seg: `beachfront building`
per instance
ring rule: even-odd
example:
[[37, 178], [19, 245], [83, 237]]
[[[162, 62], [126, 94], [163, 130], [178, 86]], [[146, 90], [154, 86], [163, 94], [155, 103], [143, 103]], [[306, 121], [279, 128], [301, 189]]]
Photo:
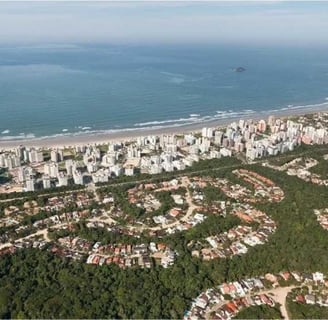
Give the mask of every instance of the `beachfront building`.
[[110, 171], [111, 170], [103, 168], [92, 174], [92, 179], [93, 183], [104, 183], [109, 181], [110, 173]]
[[132, 165], [127, 165], [129, 166], [125, 167], [125, 175], [128, 176], [133, 176], [135, 172], [135, 167]]
[[26, 161], [26, 159], [24, 159], [24, 157], [26, 153], [26, 147], [21, 145], [14, 149], [14, 153], [15, 153], [18, 158], [19, 156], [19, 158], [22, 162], [23, 160]]
[[120, 176], [123, 172], [122, 166], [118, 164], [117, 165], [111, 166], [109, 169], [112, 175], [113, 173], [116, 176]]
[[61, 150], [55, 149], [57, 150], [52, 150], [50, 154], [51, 161], [54, 162], [60, 162], [64, 160], [63, 151]]
[[81, 185], [85, 184], [84, 183], [83, 180], [83, 174], [80, 172], [82, 171], [76, 170], [74, 171], [73, 172], [73, 176], [74, 184]]
[[28, 166], [22, 166], [18, 168], [18, 182], [22, 183], [25, 182], [26, 178], [30, 176], [34, 175], [34, 172], [32, 168]]
[[267, 125], [265, 120], [260, 120], [258, 123], [257, 129], [259, 129], [257, 130], [263, 133], [266, 131]]
[[43, 175], [42, 181], [43, 183], [43, 187], [44, 189], [48, 189], [51, 188], [51, 183], [50, 176], [48, 175]]
[[204, 127], [202, 130], [202, 137], [205, 138], [212, 138], [213, 136], [214, 129], [212, 128], [208, 128]]
[[149, 173], [152, 174], [159, 174], [161, 173], [163, 169], [161, 165], [159, 164], [152, 164], [150, 167]]
[[74, 161], [71, 159], [69, 159], [65, 161], [65, 166], [67, 173], [67, 175], [71, 176], [73, 175], [73, 171], [77, 169], [76, 168]]
[[21, 161], [19, 157], [17, 155], [10, 153], [3, 153], [5, 154], [0, 154], [0, 167], [7, 168], [10, 170], [12, 170], [12, 169], [20, 166], [21, 165]]
[[128, 159], [135, 158], [140, 158], [141, 156], [141, 152], [139, 148], [131, 145], [131, 146], [128, 147], [127, 152], [127, 157]]
[[49, 163], [46, 163], [44, 166], [44, 174], [50, 176], [52, 178], [57, 178], [59, 174], [59, 168], [57, 163], [53, 162]]
[[58, 176], [58, 182], [57, 186], [59, 187], [63, 186], [67, 186], [68, 184], [68, 177], [64, 172], [60, 172]]
[[98, 166], [97, 162], [90, 162], [88, 163], [87, 164], [87, 170], [89, 173], [93, 173], [97, 171], [98, 170]]
[[31, 163], [39, 163], [44, 161], [43, 152], [37, 150], [33, 148], [27, 151], [28, 158], [28, 161]]
[[[203, 128], [201, 132], [176, 135], [172, 134], [142, 136], [128, 141], [109, 143], [100, 147], [95, 144], [74, 146], [69, 159], [65, 161], [66, 175], [59, 171], [64, 169], [59, 162], [63, 161], [63, 150], [56, 148], [49, 150], [20, 147], [7, 151], [0, 152], [0, 167], [8, 168], [13, 177], [15, 182], [22, 184], [35, 172], [37, 177], [47, 175], [59, 186], [68, 185], [68, 181], [72, 176], [74, 184], [83, 184], [89, 181], [98, 182], [106, 182], [113, 176], [127, 175], [131, 176], [137, 173], [159, 174], [163, 172], [172, 172], [176, 170], [182, 170], [201, 160], [232, 156], [238, 153], [244, 153], [247, 161], [253, 161], [266, 156], [274, 156], [294, 149], [301, 144], [321, 144], [328, 143], [328, 113], [317, 113], [310, 121], [308, 117], [300, 117], [295, 120], [276, 119], [273, 115], [266, 121], [241, 120], [235, 121], [223, 128]], [[47, 155], [50, 151], [50, 160], [43, 164], [43, 152]], [[31, 163], [32, 170], [20, 164]], [[36, 183], [40, 183], [43, 179], [39, 179]]]
[[4, 154], [0, 154], [0, 167], [7, 168], [10, 170], [15, 167], [21, 166], [20, 165], [20, 158], [14, 154], [10, 153], [2, 153]]
[[105, 154], [102, 158], [101, 162], [101, 166], [105, 167], [109, 167], [115, 165], [117, 161], [118, 156], [117, 152], [112, 152]]
[[25, 187], [26, 191], [35, 191], [35, 186], [36, 180], [35, 182], [35, 177], [31, 175], [26, 178]]

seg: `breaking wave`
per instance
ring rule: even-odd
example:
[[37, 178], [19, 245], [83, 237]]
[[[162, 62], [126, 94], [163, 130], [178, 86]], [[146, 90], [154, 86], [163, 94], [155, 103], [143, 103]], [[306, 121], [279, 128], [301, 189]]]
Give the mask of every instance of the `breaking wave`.
[[200, 129], [204, 125], [213, 125], [213, 126], [226, 124], [230, 121], [235, 121], [244, 118], [248, 119], [251, 118], [257, 119], [264, 118], [271, 114], [279, 116], [298, 114], [301, 114], [307, 112], [328, 111], [328, 102], [326, 98], [324, 103], [301, 105], [290, 105], [279, 108], [259, 110], [245, 109], [240, 111], [228, 110], [217, 110], [213, 115], [201, 115], [201, 113], [194, 113], [189, 115], [189, 117], [185, 117], [174, 119], [158, 120], [136, 123], [133, 126], [125, 128], [119, 128], [104, 130], [98, 130], [94, 127], [79, 126], [71, 129], [67, 128], [56, 134], [37, 137], [33, 133], [14, 135], [5, 135], [0, 137], [0, 141], [9, 141], [38, 140], [43, 140], [61, 137], [70, 137], [87, 135], [94, 136], [101, 134], [114, 134], [128, 132], [134, 132], [142, 134], [143, 131], [149, 134], [149, 130], [154, 130], [193, 126], [189, 128]]

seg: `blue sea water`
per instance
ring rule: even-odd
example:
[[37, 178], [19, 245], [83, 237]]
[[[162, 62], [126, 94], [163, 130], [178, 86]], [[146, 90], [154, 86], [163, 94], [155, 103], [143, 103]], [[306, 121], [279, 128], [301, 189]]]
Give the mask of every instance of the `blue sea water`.
[[[8, 139], [20, 137], [38, 137], [90, 131], [177, 125], [227, 117], [236, 114], [242, 116], [269, 110], [285, 108], [289, 105], [293, 106], [323, 103], [328, 95], [328, 57], [326, 48], [255, 47], [221, 46], [189, 46], [185, 45], [155, 46], [98, 45], [0, 46], [0, 139]], [[234, 69], [241, 66], [245, 68], [245, 72], [235, 72]]]

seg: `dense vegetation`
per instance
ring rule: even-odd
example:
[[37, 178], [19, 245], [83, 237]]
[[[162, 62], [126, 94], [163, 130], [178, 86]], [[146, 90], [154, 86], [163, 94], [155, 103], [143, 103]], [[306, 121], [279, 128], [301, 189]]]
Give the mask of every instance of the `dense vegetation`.
[[[278, 226], [276, 233], [270, 237], [268, 243], [250, 249], [246, 255], [206, 262], [191, 257], [190, 250], [187, 245], [190, 239], [208, 234], [215, 230], [225, 230], [236, 222], [215, 217], [190, 231], [176, 234], [163, 239], [178, 251], [179, 255], [174, 265], [167, 269], [159, 267], [150, 270], [134, 269], [121, 270], [115, 266], [91, 266], [59, 258], [45, 251], [30, 249], [19, 251], [14, 255], [5, 255], [0, 258], [0, 317], [25, 318], [46, 318], [50, 317], [61, 318], [181, 318], [185, 310], [189, 308], [191, 300], [206, 288], [212, 287], [224, 281], [240, 279], [247, 276], [255, 276], [271, 272], [279, 272], [283, 270], [316, 271], [328, 272], [328, 248], [327, 233], [317, 222], [312, 209], [327, 207], [328, 188], [307, 183], [297, 178], [257, 165], [247, 167], [263, 174], [277, 183], [285, 191], [285, 199], [279, 203], [257, 205], [276, 221]], [[241, 317], [246, 318], [252, 313], [252, 318], [278, 317], [274, 309], [258, 308], [254, 311], [246, 310]], [[107, 231], [101, 230], [98, 235], [88, 235], [81, 225], [81, 230], [87, 238], [104, 239]], [[214, 176], [225, 176], [231, 169], [210, 172]], [[327, 313], [316, 313], [315, 318], [328, 318]], [[215, 166], [222, 168], [226, 165], [214, 160]], [[306, 311], [304, 317], [312, 318], [313, 313]], [[296, 314], [296, 318], [302, 318], [301, 314]], [[205, 164], [208, 169], [211, 164]], [[301, 308], [313, 308], [305, 306]]]
[[196, 226], [188, 230], [185, 235], [185, 238], [190, 241], [193, 240], [198, 240], [203, 239], [209, 236], [213, 236], [224, 232], [241, 223], [240, 219], [237, 216], [229, 215], [225, 218], [221, 216], [213, 215], [209, 215], [207, 219], [203, 223]]
[[94, 242], [98, 241], [104, 244], [113, 243], [125, 243], [134, 244], [138, 243], [147, 242], [148, 239], [143, 237], [139, 238], [133, 237], [134, 236], [125, 235], [119, 232], [109, 232], [104, 228], [87, 228], [83, 222], [81, 222], [75, 225], [75, 230], [73, 235], [79, 236], [84, 239]]
[[311, 305], [303, 304], [287, 300], [288, 302], [287, 306], [289, 314], [292, 319], [328, 319], [328, 308], [326, 307], [322, 307], [318, 305]]
[[0, 168], [0, 185], [8, 182], [11, 180], [11, 176], [7, 173], [9, 172], [3, 168]]
[[259, 306], [252, 306], [248, 308], [246, 308], [240, 312], [238, 314], [235, 318], [238, 319], [283, 319], [282, 317], [278, 306], [272, 307], [270, 307], [266, 305], [263, 305]]
[[323, 158], [321, 159], [319, 159], [319, 163], [315, 166], [311, 168], [310, 169], [311, 172], [319, 175], [323, 178], [321, 179], [327, 179], [328, 177], [328, 160], [324, 160]]

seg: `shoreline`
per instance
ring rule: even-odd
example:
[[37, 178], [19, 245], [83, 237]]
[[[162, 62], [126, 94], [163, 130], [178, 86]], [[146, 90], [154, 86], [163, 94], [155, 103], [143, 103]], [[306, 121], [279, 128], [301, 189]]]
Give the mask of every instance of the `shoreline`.
[[298, 116], [320, 112], [328, 112], [328, 101], [318, 105], [314, 105], [310, 106], [289, 108], [285, 109], [273, 110], [264, 111], [247, 115], [243, 117], [239, 116], [231, 117], [223, 119], [216, 119], [188, 124], [184, 124], [177, 126], [154, 127], [135, 129], [133, 128], [114, 131], [112, 130], [68, 135], [43, 137], [27, 139], [0, 140], [0, 150], [10, 150], [21, 145], [28, 147], [49, 148], [60, 148], [92, 144], [101, 144], [118, 141], [126, 141], [149, 135], [176, 134], [185, 134], [193, 132], [198, 132], [205, 127], [222, 127], [227, 125], [234, 121], [245, 120], [258, 120], [265, 119], [270, 115], [283, 118], [295, 116]]

